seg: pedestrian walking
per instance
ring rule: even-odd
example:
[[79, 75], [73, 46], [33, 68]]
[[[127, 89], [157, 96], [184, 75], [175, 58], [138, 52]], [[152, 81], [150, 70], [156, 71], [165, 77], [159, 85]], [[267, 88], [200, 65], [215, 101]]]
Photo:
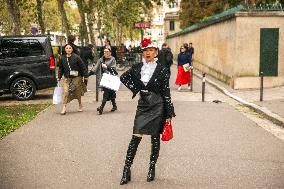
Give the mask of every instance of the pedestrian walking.
[[127, 50], [130, 54], [133, 50], [133, 49], [131, 45], [129, 45]]
[[63, 76], [64, 76], [63, 85], [64, 90], [63, 99], [63, 105], [61, 113], [61, 115], [65, 115], [66, 113], [66, 109], [67, 103], [68, 103], [74, 99], [77, 99], [79, 104], [79, 108], [78, 110], [79, 112], [83, 111], [82, 107], [83, 108], [81, 100], [81, 96], [83, 96], [86, 91], [86, 87], [84, 83], [84, 81], [88, 79], [88, 73], [84, 64], [80, 57], [77, 54], [73, 53], [73, 49], [71, 45], [69, 44], [68, 44], [64, 46], [65, 54], [61, 56], [60, 60], [59, 61], [59, 65], [58, 82], [60, 81]]
[[147, 177], [147, 181], [150, 182], [155, 179], [155, 165], [159, 156], [160, 144], [160, 135], [162, 132], [163, 126], [165, 122], [170, 122], [175, 115], [173, 105], [171, 102], [171, 98], [169, 84], [169, 76], [167, 68], [166, 68], [155, 59], [158, 53], [157, 48], [149, 39], [144, 39], [141, 43], [143, 51], [143, 55], [142, 62], [134, 65], [120, 77], [121, 81], [127, 88], [131, 90], [133, 94], [133, 98], [139, 93], [140, 98], [139, 99], [134, 121], [133, 134], [128, 147], [124, 168], [120, 185], [127, 184], [131, 179], [131, 173], [130, 169], [132, 164], [139, 144], [143, 135], [151, 135], [152, 150], [150, 157], [149, 171]]
[[194, 59], [194, 48], [192, 43], [189, 43], [188, 51], [190, 55], [191, 63]]
[[99, 56], [100, 56], [100, 58], [104, 56], [104, 49], [106, 48], [110, 49], [111, 53], [111, 56], [115, 58], [116, 60], [117, 58], [116, 49], [115, 47], [111, 45], [111, 43], [109, 39], [106, 39], [104, 42], [104, 46], [101, 48]]
[[[102, 57], [98, 60], [96, 64], [94, 64], [90, 71], [89, 75], [96, 74], [98, 74], [98, 78], [102, 78], [101, 77], [103, 73], [107, 73], [113, 75], [118, 75], [116, 69], [116, 61], [114, 57], [112, 56], [111, 55], [111, 49], [105, 47], [103, 51], [104, 53], [103, 57]], [[113, 112], [117, 110], [117, 105], [115, 100], [116, 98], [116, 92], [113, 90], [103, 87], [103, 91], [104, 91], [103, 95], [103, 99], [101, 104], [97, 109], [99, 115], [101, 115], [105, 106], [107, 101], [111, 101], [113, 106], [111, 110], [111, 112]]]
[[186, 49], [186, 53], [189, 53], [188, 48], [189, 50], [189, 44], [187, 43], [183, 43], [183, 47]]
[[171, 74], [170, 68], [173, 63], [173, 55], [170, 48], [169, 47], [167, 43], [163, 43], [162, 45], [162, 49], [159, 51], [158, 56], [159, 62], [165, 66], [168, 70], [169, 74]]
[[[189, 43], [188, 52], [190, 56], [190, 58], [191, 66], [192, 66], [194, 58], [194, 48], [192, 43]], [[191, 85], [192, 81], [190, 80], [189, 79], [188, 88], [189, 89], [191, 89]], [[192, 74], [191, 71], [190, 74]]]
[[117, 60], [118, 67], [124, 66], [126, 57], [127, 49], [123, 43], [121, 43], [116, 52], [117, 57], [116, 61]]
[[[94, 59], [95, 57], [93, 52], [94, 46], [90, 44], [87, 46], [85, 46], [81, 47], [80, 52], [80, 56], [82, 60], [86, 67], [86, 68], [88, 72], [89, 64], [90, 64], [94, 62]], [[85, 82], [86, 88], [87, 86], [87, 84], [89, 83]], [[90, 91], [92, 91], [87, 88], [88, 93]]]
[[80, 56], [80, 48], [76, 45], [74, 43], [76, 39], [77, 38], [73, 35], [69, 35], [67, 38], [67, 42], [70, 46], [71, 44], [72, 50], [73, 48], [73, 53], [74, 53]]
[[[178, 89], [179, 91], [182, 89], [182, 85], [188, 85], [190, 82], [190, 71], [191, 61], [189, 53], [186, 52], [186, 50], [187, 50], [185, 45], [182, 45], [180, 49], [180, 53], [178, 55], [178, 60], [177, 58], [178, 65], [177, 67], [178, 69], [176, 81], [175, 80], [176, 85], [179, 85]], [[190, 89], [190, 86], [188, 86], [188, 89]]]
[[95, 57], [93, 53], [93, 50], [94, 46], [90, 44], [87, 46], [85, 46], [81, 47], [80, 54], [80, 56], [84, 63], [88, 70], [88, 65], [92, 63], [93, 63]]

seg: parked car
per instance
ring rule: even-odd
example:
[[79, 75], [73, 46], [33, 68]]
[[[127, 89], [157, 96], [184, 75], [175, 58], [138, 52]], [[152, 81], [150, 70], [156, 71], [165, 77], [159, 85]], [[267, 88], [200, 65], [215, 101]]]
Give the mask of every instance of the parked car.
[[57, 82], [56, 77], [55, 62], [49, 37], [47, 36], [0, 36], [0, 94], [8, 93], [12, 93], [15, 98], [19, 100], [28, 100], [33, 98], [37, 90], [56, 86]]

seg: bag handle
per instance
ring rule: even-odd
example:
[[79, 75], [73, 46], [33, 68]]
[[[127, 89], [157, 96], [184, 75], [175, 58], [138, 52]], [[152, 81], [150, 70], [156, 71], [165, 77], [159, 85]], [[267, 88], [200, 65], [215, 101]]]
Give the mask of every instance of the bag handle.
[[57, 85], [57, 87], [61, 87], [61, 84], [58, 80]]

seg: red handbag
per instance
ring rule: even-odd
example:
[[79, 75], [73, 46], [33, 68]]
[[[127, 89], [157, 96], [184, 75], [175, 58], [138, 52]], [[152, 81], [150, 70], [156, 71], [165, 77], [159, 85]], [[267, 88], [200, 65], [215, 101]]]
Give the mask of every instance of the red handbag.
[[162, 135], [161, 140], [164, 141], [168, 141], [172, 139], [173, 138], [173, 134], [171, 121], [169, 122], [165, 122]]

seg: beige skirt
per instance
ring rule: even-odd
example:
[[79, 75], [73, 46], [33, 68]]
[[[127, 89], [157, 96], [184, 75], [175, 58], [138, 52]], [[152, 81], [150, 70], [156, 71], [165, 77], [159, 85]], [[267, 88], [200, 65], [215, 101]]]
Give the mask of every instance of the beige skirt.
[[[79, 77], [71, 78], [65, 78], [63, 81], [64, 94], [63, 95], [63, 104], [67, 104], [68, 103], [74, 99], [81, 99], [81, 96], [84, 96], [84, 93], [87, 91], [86, 86], [83, 81], [82, 77], [78, 76]], [[74, 93], [70, 94], [69, 93], [68, 91], [69, 85], [72, 82], [76, 86], [75, 89]]]

